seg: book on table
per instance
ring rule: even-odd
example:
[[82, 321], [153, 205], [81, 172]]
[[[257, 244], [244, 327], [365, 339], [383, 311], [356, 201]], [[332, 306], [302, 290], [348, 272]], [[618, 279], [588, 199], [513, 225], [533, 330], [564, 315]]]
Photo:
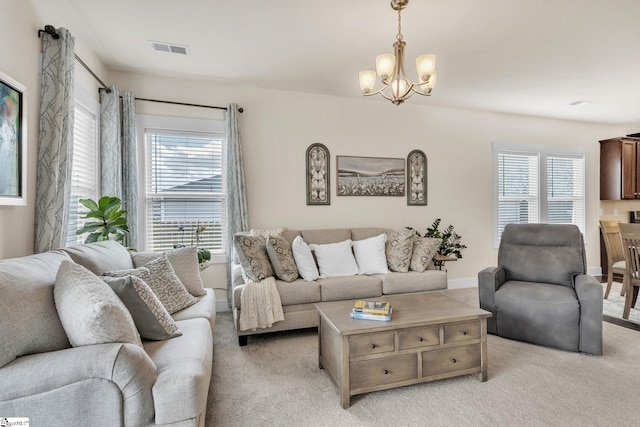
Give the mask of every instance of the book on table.
[[390, 303], [386, 301], [371, 301], [359, 300], [354, 303], [353, 311], [357, 312], [380, 315], [389, 315], [391, 307]]
[[360, 311], [355, 308], [352, 309], [350, 313], [350, 318], [354, 319], [365, 320], [369, 320], [390, 322], [392, 315], [392, 308], [389, 304], [389, 308], [387, 314], [381, 314], [371, 313]]

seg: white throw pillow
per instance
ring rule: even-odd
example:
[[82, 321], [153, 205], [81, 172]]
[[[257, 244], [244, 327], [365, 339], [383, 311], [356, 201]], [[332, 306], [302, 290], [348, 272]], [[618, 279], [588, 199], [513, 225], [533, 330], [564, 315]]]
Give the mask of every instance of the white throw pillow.
[[356, 262], [358, 267], [358, 274], [384, 274], [388, 273], [387, 260], [386, 261], [385, 245], [387, 238], [387, 233], [383, 233], [378, 236], [362, 240], [354, 241], [352, 242]]
[[304, 241], [301, 236], [297, 236], [292, 243], [292, 250], [294, 259], [300, 276], [306, 281], [313, 281], [319, 278], [319, 272], [309, 246]]
[[317, 259], [321, 278], [327, 277], [344, 276], [349, 276], [358, 274], [358, 266], [355, 261], [351, 247], [353, 242], [349, 239], [342, 242], [329, 244], [309, 244], [310, 249], [314, 251]]

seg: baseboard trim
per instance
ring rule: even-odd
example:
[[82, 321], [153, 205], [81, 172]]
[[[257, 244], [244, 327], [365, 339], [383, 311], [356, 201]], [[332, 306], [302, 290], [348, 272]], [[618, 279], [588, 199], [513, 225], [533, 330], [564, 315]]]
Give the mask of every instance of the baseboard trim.
[[467, 288], [478, 287], [478, 282], [477, 278], [468, 278], [466, 279], [458, 279], [448, 280], [448, 289], [460, 289]]

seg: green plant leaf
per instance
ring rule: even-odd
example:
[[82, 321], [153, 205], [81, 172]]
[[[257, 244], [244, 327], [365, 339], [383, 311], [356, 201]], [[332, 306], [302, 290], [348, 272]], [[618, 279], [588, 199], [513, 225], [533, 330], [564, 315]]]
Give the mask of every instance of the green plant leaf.
[[99, 210], [98, 206], [96, 202], [90, 199], [79, 199], [79, 202], [91, 211], [95, 211]]

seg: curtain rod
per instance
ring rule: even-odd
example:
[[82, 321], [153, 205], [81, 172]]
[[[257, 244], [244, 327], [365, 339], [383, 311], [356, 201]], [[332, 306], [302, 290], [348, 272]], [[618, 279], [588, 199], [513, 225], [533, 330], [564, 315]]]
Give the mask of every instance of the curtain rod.
[[[136, 98], [136, 100], [142, 101], [162, 103], [195, 107], [216, 109], [227, 110], [227, 107], [213, 106], [208, 105], [187, 103], [171, 101], [140, 98]], [[112, 91], [93, 71], [78, 55], [74, 53], [75, 58], [91, 75], [95, 80], [99, 82], [102, 87], [99, 89], [105, 89], [108, 93]], [[60, 37], [55, 28], [51, 25], [45, 25], [45, 28], [38, 30], [38, 37], [41, 38], [41, 34], [44, 33], [51, 35], [53, 39], [58, 39]], [[237, 109], [239, 113], [243, 113], [244, 110], [241, 107]]]

